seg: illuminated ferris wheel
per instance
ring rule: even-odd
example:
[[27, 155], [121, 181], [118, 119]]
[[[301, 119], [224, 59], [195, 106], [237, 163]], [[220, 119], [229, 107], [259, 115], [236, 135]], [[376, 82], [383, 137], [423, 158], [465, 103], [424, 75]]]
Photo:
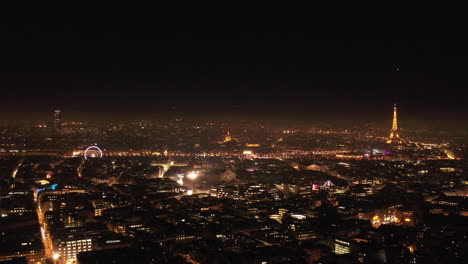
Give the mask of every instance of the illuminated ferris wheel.
[[90, 158], [102, 158], [103, 154], [102, 150], [98, 147], [93, 145], [94, 146], [89, 146], [84, 152], [84, 156], [85, 160], [88, 160]]

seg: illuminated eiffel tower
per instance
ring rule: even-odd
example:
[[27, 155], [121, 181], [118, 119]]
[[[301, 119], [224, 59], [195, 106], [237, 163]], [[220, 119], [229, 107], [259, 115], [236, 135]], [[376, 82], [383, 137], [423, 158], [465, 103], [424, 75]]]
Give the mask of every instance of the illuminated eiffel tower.
[[387, 143], [390, 144], [395, 143], [399, 144], [403, 143], [403, 140], [400, 138], [398, 130], [397, 119], [397, 107], [395, 103], [394, 107], [393, 116], [393, 120], [391, 132], [389, 138], [387, 139]]

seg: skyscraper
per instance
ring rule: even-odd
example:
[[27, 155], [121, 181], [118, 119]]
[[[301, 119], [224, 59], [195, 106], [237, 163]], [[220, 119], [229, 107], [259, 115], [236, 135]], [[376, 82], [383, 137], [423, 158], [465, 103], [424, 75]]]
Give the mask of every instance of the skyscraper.
[[61, 110], [55, 110], [54, 113], [54, 129], [55, 131], [59, 131], [61, 127]]
[[390, 144], [395, 143], [400, 144], [403, 142], [399, 135], [398, 127], [397, 122], [397, 107], [395, 103], [394, 107], [393, 116], [393, 121], [390, 135], [388, 139], [387, 138], [387, 143]]

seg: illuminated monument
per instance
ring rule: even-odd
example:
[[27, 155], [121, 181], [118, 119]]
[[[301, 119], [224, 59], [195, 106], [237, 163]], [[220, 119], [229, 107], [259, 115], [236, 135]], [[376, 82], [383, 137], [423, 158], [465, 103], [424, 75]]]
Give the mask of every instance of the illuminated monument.
[[224, 142], [231, 142], [232, 140], [232, 138], [229, 131], [228, 131], [226, 136], [225, 137]]
[[395, 103], [394, 107], [393, 116], [393, 122], [391, 132], [389, 138], [387, 139], [387, 143], [390, 144], [399, 144], [403, 143], [403, 140], [400, 138], [398, 130], [397, 119], [397, 107]]

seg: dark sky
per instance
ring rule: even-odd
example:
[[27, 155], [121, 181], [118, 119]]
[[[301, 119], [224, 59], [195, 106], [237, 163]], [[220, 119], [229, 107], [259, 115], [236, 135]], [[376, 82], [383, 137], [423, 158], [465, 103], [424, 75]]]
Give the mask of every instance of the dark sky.
[[385, 7], [348, 5], [320, 6], [303, 4], [310, 2], [271, 1], [250, 1], [247, 6], [240, 3], [223, 6], [215, 2], [201, 6], [199, 2], [188, 6], [178, 1], [155, 1], [145, 5], [130, 1], [122, 5], [97, 5], [96, 1], [33, 1], [29, 5], [18, 1], [2, 1], [0, 84], [2, 91], [1, 112], [44, 113], [58, 107], [66, 113], [118, 113], [127, 114], [176, 112], [183, 115], [237, 114], [255, 116], [308, 118], [379, 119], [384, 115], [387, 119], [393, 103], [398, 101], [402, 112], [413, 119], [439, 119], [464, 120], [468, 109], [466, 102], [468, 44], [465, 40], [467, 22], [463, 10], [449, 5], [406, 7]]

